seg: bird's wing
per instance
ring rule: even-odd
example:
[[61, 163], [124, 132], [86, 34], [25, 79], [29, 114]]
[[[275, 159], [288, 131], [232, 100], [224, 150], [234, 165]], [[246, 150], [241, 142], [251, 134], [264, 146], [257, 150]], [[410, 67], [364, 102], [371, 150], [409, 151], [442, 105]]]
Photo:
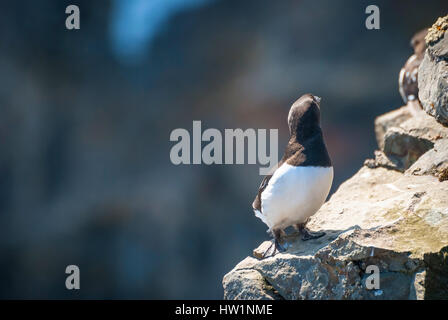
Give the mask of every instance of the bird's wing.
[[[259, 210], [257, 211], [262, 212], [261, 207], [261, 195], [264, 190], [267, 186], [270, 180], [276, 169], [270, 171], [272, 171], [272, 172], [264, 177], [260, 185], [256, 196], [252, 204], [252, 208], [255, 210]], [[281, 160], [276, 167], [277, 168], [279, 168], [282, 164], [285, 161]]]
[[266, 176], [265, 176], [260, 185], [256, 196], [252, 204], [253, 209], [261, 212], [261, 194], [264, 190], [268, 184], [269, 181], [272, 176], [273, 175], [268, 175]]

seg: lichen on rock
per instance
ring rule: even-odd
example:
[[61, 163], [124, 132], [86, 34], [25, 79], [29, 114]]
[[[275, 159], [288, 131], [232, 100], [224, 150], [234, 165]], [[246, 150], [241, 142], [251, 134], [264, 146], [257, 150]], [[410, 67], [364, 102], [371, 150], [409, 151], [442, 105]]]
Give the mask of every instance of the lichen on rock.
[[431, 28], [429, 28], [428, 32], [425, 38], [425, 40], [428, 45], [431, 45], [435, 43], [441, 39], [448, 28], [448, 16], [444, 16], [446, 17], [439, 17], [437, 21], [433, 24]]

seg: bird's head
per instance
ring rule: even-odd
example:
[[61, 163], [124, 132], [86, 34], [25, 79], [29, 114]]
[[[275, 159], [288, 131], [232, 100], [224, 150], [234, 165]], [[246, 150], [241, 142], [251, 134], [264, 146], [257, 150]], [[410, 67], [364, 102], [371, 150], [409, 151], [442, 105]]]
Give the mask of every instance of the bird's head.
[[320, 106], [321, 98], [317, 96], [307, 93], [309, 94], [305, 94], [295, 101], [291, 107], [288, 116], [288, 122], [289, 130], [291, 135], [296, 135], [297, 138], [301, 139], [305, 139], [309, 136], [313, 135], [316, 130], [320, 130]]
[[429, 29], [423, 29], [415, 34], [412, 38], [410, 43], [414, 50], [415, 54], [419, 55], [423, 54], [426, 49], [426, 45], [425, 38], [427, 34], [428, 30]]

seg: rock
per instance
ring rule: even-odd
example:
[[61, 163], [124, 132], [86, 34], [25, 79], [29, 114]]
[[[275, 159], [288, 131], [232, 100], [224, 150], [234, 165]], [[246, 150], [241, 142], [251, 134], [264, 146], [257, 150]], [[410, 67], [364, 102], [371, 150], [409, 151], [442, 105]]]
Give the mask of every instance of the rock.
[[374, 168], [381, 167], [393, 170], [403, 171], [402, 164], [397, 160], [392, 157], [393, 158], [388, 158], [383, 152], [379, 150], [375, 150], [374, 154], [376, 158], [372, 159], [366, 159], [363, 165], [373, 169]]
[[[248, 257], [237, 265], [232, 272], [226, 275], [223, 280], [223, 284], [225, 292], [224, 298], [230, 300], [269, 300], [280, 299], [282, 298], [264, 279], [260, 273], [252, 268], [257, 261], [255, 258]], [[239, 290], [240, 282], [246, 282], [245, 290]]]
[[[326, 235], [321, 238], [303, 242], [296, 232], [285, 237], [287, 251], [262, 259], [264, 253], [271, 245], [272, 241], [266, 241], [253, 251], [254, 257], [247, 257], [224, 277], [224, 298], [229, 299], [448, 299], [448, 129], [422, 110], [410, 109], [409, 105], [378, 117], [375, 122], [375, 133], [381, 150], [375, 151], [375, 159], [366, 160], [365, 165], [351, 178], [345, 182], [310, 220], [307, 226], [314, 231], [325, 231]], [[377, 266], [380, 273], [380, 289], [367, 289], [366, 282], [370, 275], [367, 268], [372, 265]]]
[[428, 51], [429, 55], [437, 60], [441, 59], [445, 59], [448, 58], [448, 37], [446, 32], [444, 32], [441, 36], [440, 40], [437, 42], [429, 46]]
[[381, 150], [375, 152], [375, 159], [368, 159], [364, 164], [370, 168], [381, 167], [397, 170], [403, 172], [409, 168], [419, 157], [432, 148], [436, 141], [443, 138], [448, 138], [448, 129], [439, 123], [432, 117], [421, 110], [419, 111], [409, 105], [385, 114], [376, 118], [375, 123], [375, 131], [378, 144]]
[[266, 251], [270, 249], [271, 247], [272, 249], [272, 243], [269, 241], [265, 241], [257, 248], [253, 250], [253, 255], [255, 258], [262, 259], [265, 253], [269, 253]]
[[419, 68], [418, 74], [419, 98], [426, 112], [432, 116], [443, 125], [448, 126], [448, 37], [447, 32], [448, 20], [448, 16], [438, 19], [436, 23], [430, 28], [426, 38], [426, 42], [428, 47], [423, 60]]
[[[304, 242], [296, 235], [291, 235], [287, 240], [290, 246], [286, 252], [264, 259], [247, 258], [224, 277], [225, 298], [229, 299], [252, 298], [257, 299], [273, 297], [272, 290], [276, 290], [281, 298], [288, 299], [425, 299], [437, 297], [448, 298], [448, 293], [442, 284], [447, 284], [448, 277], [445, 270], [440, 277], [440, 269], [447, 270], [448, 226], [448, 181], [440, 182], [433, 176], [403, 174], [397, 171], [380, 168], [371, 169], [364, 166], [356, 175], [344, 183], [332, 197], [311, 219], [308, 225], [311, 230], [325, 231], [327, 235], [322, 238]], [[364, 284], [367, 278], [366, 269], [368, 265], [377, 265], [380, 271], [380, 290], [368, 290]], [[267, 283], [274, 289], [265, 289]]]
[[448, 15], [444, 17], [439, 17], [432, 27], [428, 29], [428, 32], [425, 38], [427, 45], [431, 45], [433, 47], [443, 38], [445, 34], [448, 29]]
[[425, 285], [426, 271], [422, 271], [416, 274], [415, 273], [413, 286], [411, 286], [411, 296], [415, 298], [417, 300], [423, 300], [425, 296]]
[[419, 136], [414, 135], [410, 132], [399, 127], [395, 128], [388, 130], [384, 138], [384, 146], [383, 153], [396, 165], [396, 169], [402, 171], [408, 168], [422, 155], [433, 147], [433, 142]]
[[375, 133], [377, 142], [380, 149], [383, 149], [384, 145], [384, 136], [388, 129], [392, 127], [396, 127], [406, 120], [412, 117], [412, 115], [407, 105], [392, 111], [380, 116], [375, 119]]
[[406, 172], [406, 174], [421, 175], [432, 175], [440, 179], [438, 181], [443, 181], [448, 180], [448, 139], [444, 139], [437, 141], [433, 149], [432, 149], [419, 158], [417, 162], [412, 165]]
[[435, 121], [435, 119], [422, 111], [420, 112], [414, 115], [414, 116], [400, 124], [399, 127], [403, 129], [406, 133], [414, 137], [434, 142], [442, 138], [448, 138], [448, 128]]

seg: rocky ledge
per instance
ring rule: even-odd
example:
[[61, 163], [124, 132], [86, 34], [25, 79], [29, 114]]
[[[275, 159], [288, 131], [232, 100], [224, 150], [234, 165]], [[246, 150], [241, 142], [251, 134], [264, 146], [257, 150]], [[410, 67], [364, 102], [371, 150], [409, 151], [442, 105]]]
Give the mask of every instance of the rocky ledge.
[[[355, 175], [343, 184], [311, 219], [307, 227], [314, 231], [325, 231], [327, 235], [319, 239], [303, 242], [295, 233], [287, 237], [288, 251], [261, 260], [261, 253], [272, 243], [268, 240], [254, 250], [253, 257], [247, 257], [225, 276], [223, 282], [225, 299], [448, 299], [448, 127], [444, 127], [448, 100], [447, 79], [441, 72], [447, 66], [443, 56], [448, 50], [445, 33], [432, 31], [428, 40], [428, 49], [419, 72], [424, 74], [419, 80], [419, 88], [423, 88], [423, 111], [412, 103], [377, 118], [375, 122], [375, 131], [379, 147], [375, 154], [375, 159], [369, 159]], [[368, 290], [366, 286], [366, 279], [371, 275], [366, 270], [369, 265], [378, 266], [380, 273], [380, 288]], [[435, 31], [446, 30], [443, 19], [437, 22], [444, 25]]]
[[419, 96], [425, 111], [433, 116], [444, 125], [448, 125], [448, 97], [447, 95], [448, 87], [448, 15], [438, 19], [434, 25], [429, 30], [426, 40], [428, 48], [424, 58], [419, 68], [418, 75]]

